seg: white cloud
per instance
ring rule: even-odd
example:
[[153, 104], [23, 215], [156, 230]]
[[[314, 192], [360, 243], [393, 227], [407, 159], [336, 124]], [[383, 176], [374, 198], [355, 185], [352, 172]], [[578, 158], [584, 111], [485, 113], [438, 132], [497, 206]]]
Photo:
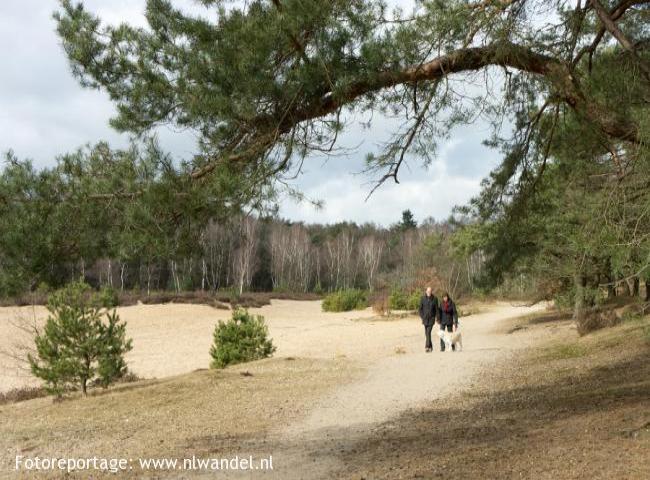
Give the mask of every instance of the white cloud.
[[[463, 175], [449, 173], [447, 166], [450, 161], [449, 154], [461, 140], [452, 139], [441, 147], [438, 157], [429, 168], [414, 166], [409, 173], [405, 172], [399, 184], [389, 181], [376, 190], [373, 195], [366, 199], [374, 184], [369, 178], [348, 173], [328, 176], [325, 167], [321, 174], [326, 180], [303, 190], [308, 198], [325, 201], [323, 207], [318, 209], [308, 202], [297, 203], [288, 197], [281, 202], [280, 215], [293, 220], [320, 223], [333, 223], [347, 220], [359, 223], [372, 222], [387, 226], [399, 220], [403, 210], [410, 209], [419, 221], [431, 216], [438, 220], [446, 219], [454, 206], [464, 204], [479, 192], [482, 175], [477, 175], [473, 172]], [[492, 162], [488, 162], [488, 166], [492, 166]]]
[[288, 199], [281, 204], [281, 215], [293, 220], [320, 223], [333, 223], [347, 220], [359, 223], [373, 222], [384, 225], [389, 225], [398, 221], [403, 210], [410, 209], [419, 221], [431, 216], [439, 220], [446, 219], [455, 205], [463, 204], [479, 192], [479, 181], [460, 177], [452, 177], [445, 175], [440, 175], [433, 179], [424, 179], [420, 181], [410, 181], [399, 184], [386, 184], [379, 189], [366, 201], [370, 186], [356, 184], [348, 178], [329, 180], [319, 188], [311, 189], [306, 192], [308, 196], [326, 199], [322, 209], [317, 209], [305, 202], [297, 204]]

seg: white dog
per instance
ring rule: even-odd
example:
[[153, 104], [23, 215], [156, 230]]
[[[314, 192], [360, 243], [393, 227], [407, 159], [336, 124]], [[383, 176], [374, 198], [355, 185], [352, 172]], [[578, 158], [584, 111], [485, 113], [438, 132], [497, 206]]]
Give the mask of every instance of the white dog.
[[448, 351], [452, 351], [452, 345], [455, 345], [458, 351], [462, 351], [462, 336], [458, 328], [455, 332], [451, 332], [440, 330], [438, 332], [438, 336], [444, 341], [445, 345], [445, 349]]

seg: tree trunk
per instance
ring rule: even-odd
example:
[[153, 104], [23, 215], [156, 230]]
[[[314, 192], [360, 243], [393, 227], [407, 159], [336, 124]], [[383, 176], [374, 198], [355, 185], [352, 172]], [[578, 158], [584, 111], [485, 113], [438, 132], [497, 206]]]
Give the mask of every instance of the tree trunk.
[[606, 278], [607, 286], [607, 299], [609, 300], [613, 299], [616, 295], [616, 289], [613, 280], [611, 276], [607, 276]]
[[123, 291], [124, 289], [124, 281], [125, 267], [126, 267], [125, 263], [122, 262], [121, 264], [120, 271], [120, 290]]
[[635, 297], [640, 295], [639, 294], [639, 290], [640, 282], [638, 277], [634, 277], [636, 278], [631, 279], [630, 284], [631, 282], [631, 295]]
[[630, 284], [628, 280], [624, 280], [621, 282], [623, 289], [623, 295], [628, 296], [632, 296], [632, 290], [630, 286]]
[[206, 282], [207, 274], [207, 265], [205, 259], [206, 258], [202, 258], [202, 270], [201, 289], [203, 291], [205, 291]]
[[649, 300], [650, 302], [650, 276], [646, 276], [644, 284], [645, 288], [644, 301], [648, 302]]
[[583, 275], [575, 273], [574, 278], [574, 283], [575, 291], [573, 320], [579, 320], [583, 318], [585, 314], [586, 308], [585, 295], [586, 279]]
[[149, 264], [147, 264], [147, 296], [151, 295], [150, 294], [151, 276], [151, 268]]

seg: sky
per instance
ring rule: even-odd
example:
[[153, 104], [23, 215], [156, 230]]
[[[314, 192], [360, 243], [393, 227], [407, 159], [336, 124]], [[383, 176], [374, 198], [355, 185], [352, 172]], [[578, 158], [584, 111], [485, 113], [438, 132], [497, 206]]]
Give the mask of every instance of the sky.
[[[398, 221], [403, 210], [410, 209], [418, 221], [431, 216], [438, 220], [447, 218], [455, 205], [463, 204], [480, 191], [480, 182], [497, 164], [500, 154], [480, 144], [489, 135], [488, 126], [479, 122], [453, 131], [450, 139], [440, 142], [434, 163], [425, 169], [413, 158], [401, 171], [400, 184], [387, 183], [366, 200], [376, 177], [362, 173], [366, 153], [380, 149], [381, 143], [389, 139], [396, 126], [392, 120], [376, 117], [370, 130], [359, 125], [366, 118], [348, 118], [349, 127], [338, 144], [345, 149], [345, 154], [330, 158], [312, 157], [306, 159], [302, 174], [291, 183], [309, 198], [323, 201], [323, 207], [317, 210], [309, 202], [298, 203], [287, 196], [280, 198], [280, 214], [289, 220], [322, 223], [344, 221], [371, 222], [386, 226]], [[30, 158], [38, 168], [53, 165], [57, 156], [103, 140], [118, 148], [128, 145], [129, 136], [112, 130], [108, 122], [116, 110], [104, 92], [82, 88], [70, 73], [70, 68], [56, 33], [52, 14], [58, 7], [57, 0], [0, 0], [0, 64], [4, 66], [0, 79], [0, 152], [11, 150], [21, 159]], [[143, 16], [145, 0], [84, 0], [86, 7], [110, 23], [126, 22], [142, 26], [147, 25]], [[192, 134], [163, 127], [157, 133], [162, 147], [178, 158], [191, 158], [196, 151], [196, 139]], [[204, 8], [191, 0], [174, 0], [175, 4], [196, 12], [205, 12]], [[392, 1], [404, 5], [404, 1]]]

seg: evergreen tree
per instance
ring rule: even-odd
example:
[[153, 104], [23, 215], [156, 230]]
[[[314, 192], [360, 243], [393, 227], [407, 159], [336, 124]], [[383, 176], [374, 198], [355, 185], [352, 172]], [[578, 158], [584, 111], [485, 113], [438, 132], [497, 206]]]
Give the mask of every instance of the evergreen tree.
[[100, 308], [97, 299], [93, 298], [89, 286], [81, 282], [74, 282], [63, 289], [54, 293], [49, 300], [48, 307], [50, 314], [42, 331], [37, 332], [35, 339], [36, 355], [29, 355], [28, 359], [33, 374], [43, 380], [48, 391], [57, 395], [74, 388], [79, 388], [86, 396], [88, 384], [96, 381], [105, 387], [124, 375], [127, 369], [124, 356], [132, 347], [132, 341], [126, 339], [126, 324], [121, 322], [115, 312], [110, 313]]
[[398, 225], [398, 229], [403, 232], [408, 230], [417, 228], [417, 224], [411, 211], [408, 209], [402, 212], [402, 219]]
[[276, 349], [268, 335], [268, 329], [262, 316], [249, 314], [245, 309], [238, 309], [232, 312], [232, 318], [225, 322], [220, 320], [215, 328], [213, 336], [213, 344], [210, 350], [212, 360], [211, 367], [216, 368], [223, 368], [229, 365], [261, 359], [271, 356]]
[[[590, 0], [571, 5], [563, 1], [521, 0], [479, 2], [471, 0], [415, 2], [414, 11], [392, 14], [383, 0], [348, 1], [344, 0], [256, 0], [234, 4], [221, 0], [202, 1], [213, 20], [189, 14], [165, 0], [147, 0], [146, 8], [147, 28], [105, 25], [79, 3], [61, 0], [61, 10], [55, 14], [60, 36], [74, 72], [83, 85], [106, 90], [119, 107], [112, 124], [120, 130], [141, 133], [167, 123], [197, 131], [202, 149], [194, 160], [193, 178], [201, 178], [233, 163], [258, 178], [285, 172], [312, 151], [329, 151], [339, 137], [347, 111], [386, 111], [404, 120], [404, 125], [382, 151], [369, 156], [369, 168], [381, 170], [381, 180], [398, 179], [399, 170], [410, 153], [430, 164], [437, 139], [445, 137], [455, 125], [472, 122], [479, 114], [494, 121], [496, 134], [505, 117], [519, 124], [509, 152], [523, 149], [538, 129], [540, 115], [558, 108], [560, 117], [572, 114], [608, 142], [644, 143], [648, 107], [624, 94], [631, 88], [646, 88], [650, 82], [650, 57], [648, 53], [647, 2]], [[470, 81], [477, 70], [485, 76], [484, 90], [469, 94], [462, 89], [448, 88], [447, 77]], [[525, 154], [506, 158], [502, 174], [515, 179], [528, 164]], [[618, 66], [595, 76], [592, 66], [613, 50]], [[624, 90], [607, 97], [599, 88], [601, 74], [609, 84], [628, 82]]]

